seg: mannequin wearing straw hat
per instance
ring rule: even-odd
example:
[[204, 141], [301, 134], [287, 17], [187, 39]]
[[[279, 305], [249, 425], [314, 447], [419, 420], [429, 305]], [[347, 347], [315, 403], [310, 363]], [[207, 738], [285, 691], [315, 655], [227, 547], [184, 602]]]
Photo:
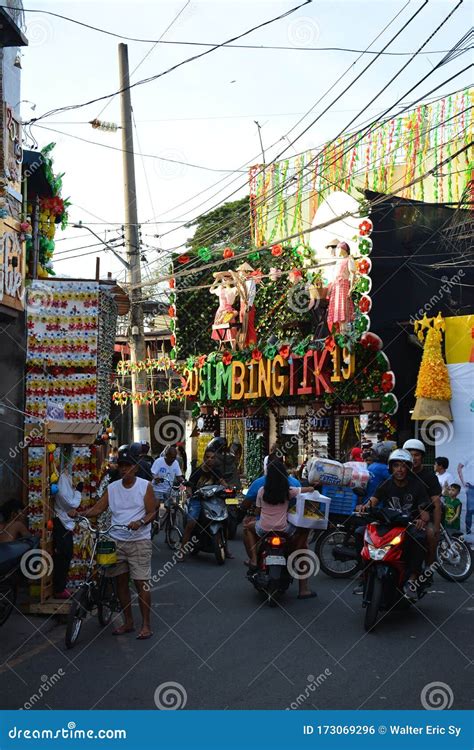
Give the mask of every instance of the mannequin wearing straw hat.
[[244, 262], [237, 269], [238, 276], [240, 277], [242, 290], [240, 293], [240, 314], [242, 348], [256, 345], [257, 341], [257, 337], [255, 327], [255, 310], [256, 280], [254, 276], [254, 269], [248, 263]]
[[232, 324], [236, 323], [238, 312], [233, 306], [237, 295], [237, 290], [230, 272], [215, 272], [213, 275], [215, 280], [209, 290], [211, 294], [215, 294], [219, 299], [219, 306], [216, 312], [211, 335], [212, 340], [217, 341], [221, 344], [229, 341], [234, 348], [236, 338], [237, 330]]

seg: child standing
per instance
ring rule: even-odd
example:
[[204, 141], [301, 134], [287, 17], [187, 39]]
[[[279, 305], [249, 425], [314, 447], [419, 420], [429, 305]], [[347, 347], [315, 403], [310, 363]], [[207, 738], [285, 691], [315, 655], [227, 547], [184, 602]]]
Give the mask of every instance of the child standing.
[[446, 529], [451, 530], [460, 531], [460, 519], [462, 507], [462, 504], [458, 497], [461, 488], [459, 484], [451, 483], [447, 489], [447, 494], [444, 494], [443, 498], [445, 507], [445, 515]]

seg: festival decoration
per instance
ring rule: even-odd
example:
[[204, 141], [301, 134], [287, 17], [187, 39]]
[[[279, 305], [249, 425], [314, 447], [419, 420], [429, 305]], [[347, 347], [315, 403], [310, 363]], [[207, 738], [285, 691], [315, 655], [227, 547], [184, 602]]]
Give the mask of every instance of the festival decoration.
[[370, 311], [372, 307], [372, 301], [370, 297], [366, 294], [363, 294], [359, 300], [358, 306], [360, 311], [361, 312], [365, 314], [370, 312]]
[[234, 252], [230, 247], [226, 247], [223, 252], [222, 255], [224, 259], [229, 259], [233, 257], [234, 257], [235, 253]]
[[423, 329], [427, 321], [428, 326], [415, 394], [417, 400], [412, 416], [412, 420], [427, 420], [452, 421], [452, 415], [449, 403], [452, 395], [448, 369], [443, 357], [441, 348], [442, 338], [442, 331], [444, 331], [444, 321], [440, 315], [435, 319], [416, 321], [414, 325], [416, 334]]

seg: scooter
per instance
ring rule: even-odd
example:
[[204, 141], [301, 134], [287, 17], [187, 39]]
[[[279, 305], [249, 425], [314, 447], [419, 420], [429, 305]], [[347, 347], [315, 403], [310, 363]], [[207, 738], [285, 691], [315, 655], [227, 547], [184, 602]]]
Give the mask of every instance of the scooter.
[[264, 595], [267, 605], [274, 608], [278, 603], [278, 599], [289, 587], [293, 579], [288, 569], [289, 545], [289, 539], [283, 533], [269, 532], [259, 540], [257, 551], [257, 571], [248, 571], [247, 576], [258, 592]]
[[201, 501], [201, 512], [193, 534], [196, 539], [193, 546], [192, 555], [201, 552], [214, 554], [218, 565], [224, 565], [226, 557], [225, 523], [228, 517], [228, 511], [226, 503], [228, 498], [235, 496], [235, 490], [218, 485], [209, 485], [198, 489], [194, 496]]
[[[364, 627], [366, 631], [372, 631], [381, 611], [388, 611], [396, 607], [408, 606], [412, 602], [403, 594], [403, 587], [409, 577], [403, 555], [408, 526], [410, 522], [409, 516], [396, 509], [374, 509], [368, 515], [369, 521], [364, 534], [364, 544], [362, 552], [364, 588], [362, 605], [365, 609]], [[429, 581], [429, 576], [420, 575], [419, 581], [415, 582], [418, 601], [426, 594], [426, 585]]]
[[35, 537], [25, 537], [15, 541], [0, 544], [0, 626], [2, 626], [8, 619], [16, 603], [18, 584], [20, 577], [21, 561], [24, 555], [39, 546], [39, 539]]

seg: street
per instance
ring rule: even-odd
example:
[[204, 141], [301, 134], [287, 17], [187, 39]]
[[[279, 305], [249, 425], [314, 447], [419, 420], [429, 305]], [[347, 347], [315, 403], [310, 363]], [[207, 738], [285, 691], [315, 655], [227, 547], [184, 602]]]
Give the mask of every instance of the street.
[[[244, 551], [239, 530], [237, 539], [229, 544], [235, 558], [219, 568], [211, 556], [201, 554], [183, 564], [176, 563], [161, 536], [154, 543], [153, 573], [158, 581], [153, 588], [152, 640], [139, 642], [132, 634], [113, 638], [110, 625], [103, 632], [94, 616], [85, 622], [74, 650], [64, 650], [64, 625], [51, 618], [25, 617], [15, 612], [1, 630], [2, 654], [0, 670], [0, 688], [3, 709], [153, 709], [160, 706], [193, 709], [423, 709], [422, 692], [431, 683], [443, 683], [440, 696], [454, 709], [473, 709], [474, 698], [472, 690], [474, 649], [472, 626], [474, 579], [456, 585], [436, 576], [428, 595], [407, 613], [390, 613], [372, 635], [364, 633], [361, 597], [352, 595], [353, 580], [333, 580], [321, 573], [311, 582], [319, 598], [298, 602], [294, 584], [276, 610], [262, 605], [255, 591], [245, 578]], [[138, 606], [133, 608], [138, 626]], [[434, 691], [432, 701], [441, 698]]]

